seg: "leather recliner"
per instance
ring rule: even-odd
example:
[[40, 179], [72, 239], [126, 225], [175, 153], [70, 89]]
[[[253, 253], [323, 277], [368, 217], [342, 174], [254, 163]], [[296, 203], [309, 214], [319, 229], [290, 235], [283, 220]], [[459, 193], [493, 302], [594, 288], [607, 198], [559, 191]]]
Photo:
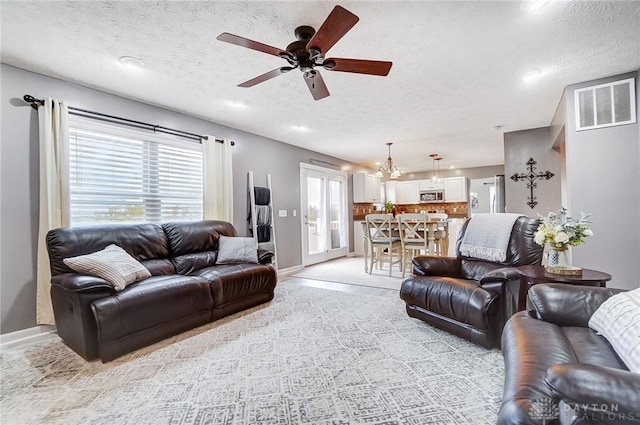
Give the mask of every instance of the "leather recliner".
[[519, 265], [540, 264], [542, 256], [542, 248], [534, 242], [533, 235], [539, 224], [539, 220], [522, 216], [517, 219], [513, 226], [508, 245], [506, 259], [500, 263], [465, 257], [460, 254], [460, 247], [467, 227], [471, 219], [466, 221], [459, 232], [456, 244], [456, 257], [416, 256], [413, 260], [413, 274], [403, 281], [399, 296], [405, 301], [407, 314], [487, 348], [499, 347], [502, 329], [507, 319], [520, 308], [518, 302], [520, 287], [520, 276], [515, 269]]
[[528, 310], [517, 313], [506, 324], [502, 338], [502, 348], [505, 365], [505, 381], [502, 404], [498, 417], [497, 425], [533, 425], [640, 424], [640, 374], [631, 372], [619, 358], [606, 339], [587, 326], [592, 315], [606, 299], [624, 290], [616, 289], [552, 283], [535, 285], [528, 292]]
[[[273, 252], [258, 250], [259, 264], [249, 263], [217, 264], [218, 244], [219, 236], [237, 236], [235, 228], [225, 221], [201, 221], [158, 224], [113, 224], [53, 229], [46, 235], [51, 268], [51, 296], [58, 335], [72, 349], [87, 360], [99, 358], [104, 362], [112, 360], [124, 354], [174, 335], [271, 300], [277, 281], [277, 274], [272, 262]], [[76, 273], [63, 263], [65, 258], [94, 253], [111, 244], [117, 244], [149, 270], [152, 277], [133, 283], [118, 293], [107, 281], [97, 277]]]

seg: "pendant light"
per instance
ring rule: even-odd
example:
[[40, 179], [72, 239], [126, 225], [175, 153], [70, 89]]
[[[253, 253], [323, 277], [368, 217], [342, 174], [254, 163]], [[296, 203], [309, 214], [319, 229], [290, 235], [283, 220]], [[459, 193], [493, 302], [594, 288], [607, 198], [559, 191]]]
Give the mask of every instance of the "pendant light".
[[389, 179], [396, 179], [401, 176], [401, 173], [397, 166], [393, 164], [393, 162], [390, 151], [391, 146], [394, 142], [387, 142], [386, 144], [388, 147], [388, 157], [383, 166], [379, 167], [376, 173], [376, 177], [383, 177], [385, 173], [389, 174]]
[[434, 180], [440, 181], [440, 175], [439, 177], [440, 169], [440, 162], [443, 158], [444, 157], [440, 157], [437, 153], [433, 153], [428, 156], [432, 158], [432, 180], [436, 181]]
[[433, 153], [428, 156], [432, 158], [432, 180], [436, 181], [435, 180], [437, 179], [436, 170], [436, 164], [435, 160], [438, 156], [438, 154], [437, 153]]

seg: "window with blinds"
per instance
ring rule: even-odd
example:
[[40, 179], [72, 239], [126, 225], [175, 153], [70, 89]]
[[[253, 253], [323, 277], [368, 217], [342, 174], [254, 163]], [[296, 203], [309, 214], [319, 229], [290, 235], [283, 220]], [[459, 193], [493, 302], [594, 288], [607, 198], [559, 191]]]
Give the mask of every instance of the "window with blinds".
[[70, 225], [80, 225], [117, 222], [156, 222], [194, 220], [203, 219], [203, 179], [202, 148], [200, 144], [175, 137], [122, 128], [114, 124], [95, 123], [85, 118], [73, 117], [69, 132], [70, 152]]

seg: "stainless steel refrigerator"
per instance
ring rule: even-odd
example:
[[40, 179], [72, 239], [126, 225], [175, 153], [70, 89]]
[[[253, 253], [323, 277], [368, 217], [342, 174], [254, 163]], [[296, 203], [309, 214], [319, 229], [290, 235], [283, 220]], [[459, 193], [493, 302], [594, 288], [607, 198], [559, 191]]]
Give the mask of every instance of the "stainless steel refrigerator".
[[495, 193], [492, 201], [493, 205], [492, 212], [499, 213], [504, 213], [506, 204], [505, 199], [505, 175], [495, 175]]

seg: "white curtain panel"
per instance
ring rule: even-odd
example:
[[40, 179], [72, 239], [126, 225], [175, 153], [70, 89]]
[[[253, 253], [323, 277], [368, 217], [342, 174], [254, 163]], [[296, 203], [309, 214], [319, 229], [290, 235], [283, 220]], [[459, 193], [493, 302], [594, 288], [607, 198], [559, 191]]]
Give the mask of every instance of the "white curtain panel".
[[230, 141], [226, 139], [221, 143], [213, 136], [209, 135], [207, 140], [203, 140], [203, 142], [204, 181], [203, 187], [204, 191], [204, 219], [213, 220], [222, 220], [232, 223], [233, 217], [233, 182], [232, 159], [231, 145]]
[[39, 219], [37, 265], [37, 293], [36, 320], [37, 324], [54, 324], [54, 317], [50, 294], [51, 282], [50, 264], [46, 246], [46, 235], [49, 230], [69, 225], [69, 149], [68, 126], [68, 111], [66, 103], [50, 98], [46, 98], [43, 105], [38, 106], [39, 128]]

